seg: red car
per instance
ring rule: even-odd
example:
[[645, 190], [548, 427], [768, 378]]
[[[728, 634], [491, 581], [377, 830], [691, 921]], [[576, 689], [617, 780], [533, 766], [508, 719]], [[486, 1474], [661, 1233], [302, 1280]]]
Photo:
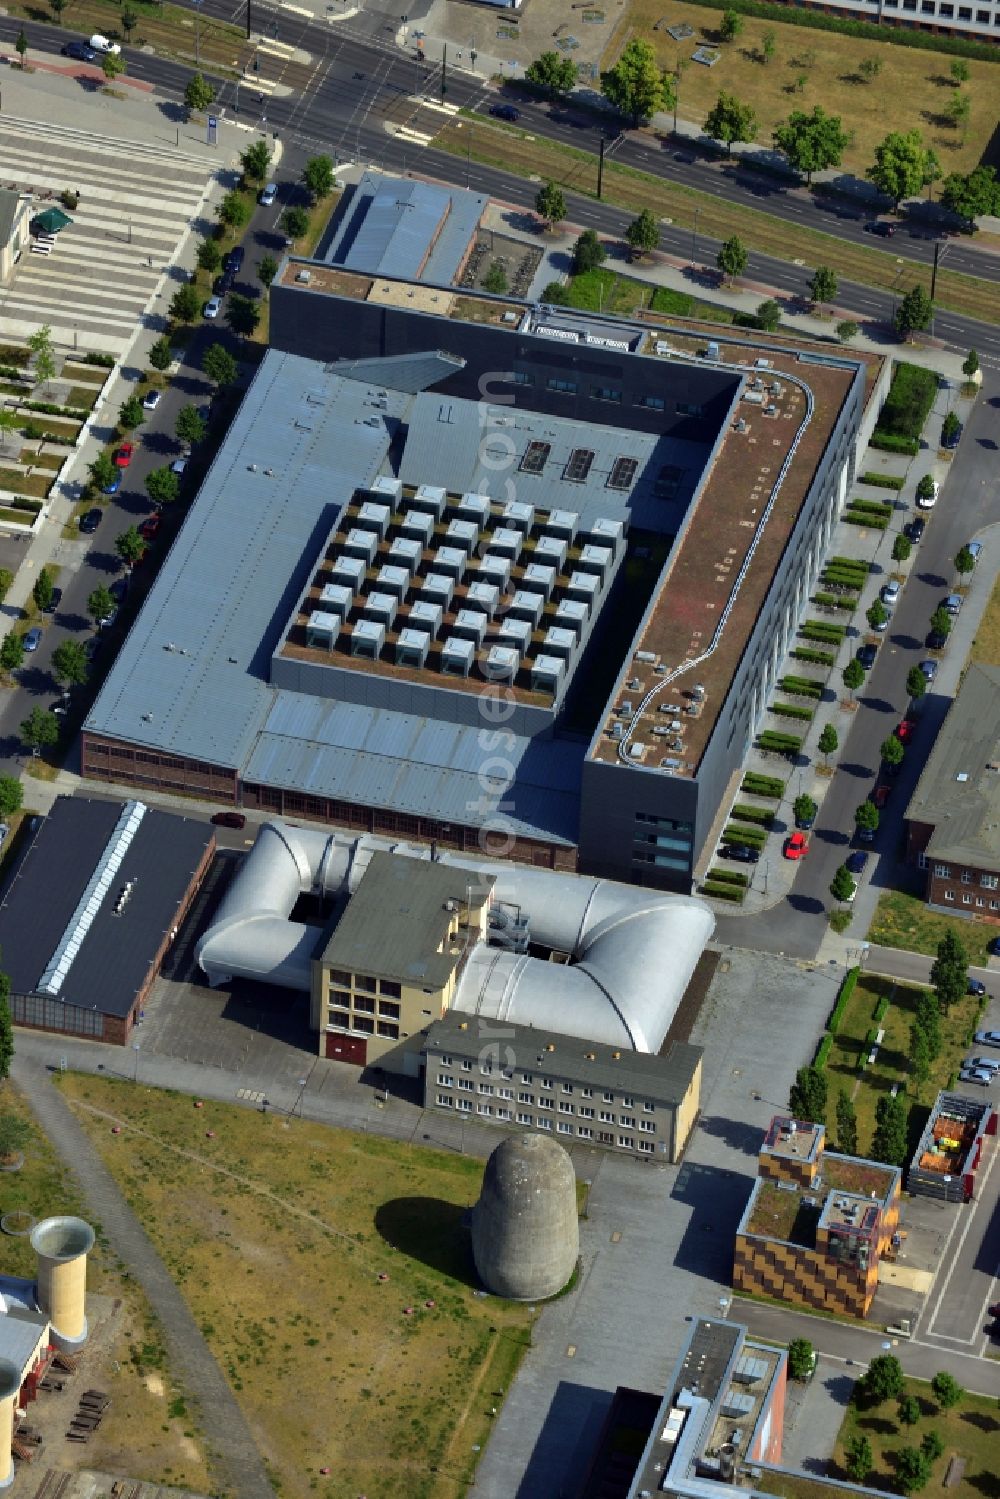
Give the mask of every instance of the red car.
[[214, 825], [227, 827], [239, 830], [245, 827], [246, 821], [245, 815], [235, 811], [220, 811], [212, 816], [211, 821]]
[[160, 525], [161, 517], [157, 512], [148, 517], [141, 525], [139, 529], [141, 535], [145, 540], [150, 541], [155, 537]]
[[799, 860], [809, 852], [809, 840], [804, 832], [795, 832], [786, 840], [783, 851], [785, 857], [791, 860]]
[[131, 442], [124, 442], [116, 451], [114, 455], [114, 462], [116, 466], [123, 469], [128, 467], [131, 463], [134, 451], [134, 444]]
[[882, 809], [888, 800], [891, 792], [891, 787], [887, 784], [882, 784], [875, 787], [871, 795], [871, 800], [877, 808]]
[[909, 742], [916, 726], [914, 721], [907, 719], [903, 719], [897, 726], [895, 732], [896, 736], [901, 742], [905, 744]]

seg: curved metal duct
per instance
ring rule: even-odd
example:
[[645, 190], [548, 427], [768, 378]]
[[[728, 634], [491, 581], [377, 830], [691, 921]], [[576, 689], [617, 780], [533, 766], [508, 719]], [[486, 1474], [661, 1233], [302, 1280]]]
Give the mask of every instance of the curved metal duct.
[[[570, 954], [570, 964], [556, 964], [481, 944], [470, 955], [454, 998], [454, 1008], [493, 1019], [567, 1033], [643, 1052], [658, 1051], [714, 925], [712, 910], [695, 898], [654, 892], [615, 882], [511, 864], [445, 855], [441, 862], [495, 879], [493, 911], [514, 911], [527, 920], [534, 944]], [[430, 849], [364, 836], [351, 840], [274, 821], [265, 823], [195, 953], [211, 985], [242, 976], [309, 992], [311, 965], [322, 929], [288, 920], [297, 898], [306, 891], [331, 896], [356, 891], [373, 853], [386, 850], [402, 857], [429, 860]]]

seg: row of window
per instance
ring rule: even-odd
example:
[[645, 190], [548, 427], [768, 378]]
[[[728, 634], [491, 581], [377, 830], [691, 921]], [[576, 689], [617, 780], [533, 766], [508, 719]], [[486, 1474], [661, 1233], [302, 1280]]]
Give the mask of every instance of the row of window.
[[344, 970], [330, 969], [329, 980], [331, 985], [348, 989], [352, 989], [373, 995], [377, 993], [395, 999], [401, 999], [401, 987], [399, 982], [376, 978], [366, 974], [352, 974]]
[[377, 1014], [382, 1017], [399, 1020], [401, 1013], [401, 1006], [397, 1001], [380, 998], [376, 999], [369, 995], [362, 995], [339, 989], [331, 990], [329, 998], [332, 1005], [369, 1015]]
[[[618, 1135], [613, 1131], [597, 1131], [596, 1138], [600, 1144], [651, 1154], [654, 1150], [654, 1142], [647, 1140], [637, 1140], [631, 1135]], [[557, 1120], [555, 1126], [555, 1133], [587, 1141], [595, 1139], [595, 1130], [588, 1126], [574, 1126], [563, 1120]], [[439, 1093], [436, 1097], [437, 1106], [444, 1108], [454, 1108], [458, 1113], [472, 1114], [472, 1101], [461, 1097], [456, 1098], [446, 1093]], [[519, 1111], [516, 1116], [516, 1122], [520, 1125], [532, 1127], [545, 1132], [553, 1132], [553, 1121], [543, 1117], [536, 1118], [527, 1112]], [[476, 1116], [510, 1122], [511, 1110], [505, 1107], [496, 1107], [486, 1104], [476, 1104]]]
[[[964, 891], [961, 895], [961, 903], [966, 906], [974, 905], [978, 908], [985, 908], [987, 903], [983, 897], [979, 896], [974, 898], [970, 893]], [[944, 901], [955, 902], [955, 890], [946, 889], [943, 894]], [[1000, 911], [1000, 900], [990, 899], [988, 904], [991, 911]]]
[[[971, 7], [962, 5], [956, 6], [947, 0], [919, 0], [919, 14], [926, 16], [935, 16], [943, 20], [957, 20], [971, 22], [973, 18], [973, 11]], [[888, 10], [899, 9], [909, 13], [916, 13], [918, 9], [918, 0], [863, 0], [867, 4]], [[1000, 10], [992, 15], [989, 10], [977, 9], [974, 16], [978, 25], [989, 25], [1000, 26]]]
[[[664, 411], [666, 403], [663, 397], [645, 392], [633, 396], [632, 403], [636, 407], [659, 412]], [[576, 394], [579, 384], [574, 380], [551, 377], [546, 382], [547, 390], [557, 393]], [[622, 400], [622, 391], [614, 387], [592, 386], [590, 392], [592, 398], [620, 404]], [[534, 378], [529, 374], [513, 370], [505, 376], [511, 383], [524, 387], [534, 386]], [[704, 407], [687, 402], [677, 401], [676, 410], [683, 414], [701, 415]]]
[[[599, 1118], [600, 1122], [612, 1124], [616, 1123], [616, 1115], [608, 1110], [602, 1110], [597, 1115], [594, 1107], [581, 1104], [577, 1106], [565, 1099], [559, 1099], [557, 1108], [561, 1115], [577, 1115], [583, 1119]], [[556, 1110], [556, 1100], [521, 1091], [517, 1093], [517, 1104], [535, 1107], [550, 1112]], [[440, 1071], [437, 1075], [437, 1086], [447, 1088], [456, 1087], [454, 1075]], [[637, 1118], [633, 1115], [619, 1115], [617, 1122], [621, 1127], [633, 1129], [637, 1128]], [[458, 1078], [457, 1091], [470, 1093], [475, 1091], [472, 1079]], [[652, 1119], [644, 1118], [638, 1121], [638, 1127], [641, 1131], [649, 1133], [655, 1132], [655, 1123]], [[495, 1091], [495, 1096], [502, 1100], [513, 1100], [513, 1089], [499, 1086]], [[494, 1096], [494, 1087], [480, 1083], [478, 1091], [481, 1098]], [[645, 1109], [651, 1113], [654, 1106], [646, 1104]]]
[[[985, 889], [995, 890], [1000, 886], [1000, 875], [983, 873], [978, 876], [978, 884]], [[947, 879], [956, 877], [950, 865], [937, 863], [934, 866], [934, 876]], [[960, 882], [964, 885], [970, 885], [976, 883], [976, 875], [974, 871], [967, 869], [962, 869], [960, 873]]]
[[[553, 1078], [545, 1076], [534, 1077], [531, 1073], [521, 1072], [518, 1079], [522, 1085], [534, 1086], [549, 1091], [554, 1091], [557, 1085]], [[592, 1087], [563, 1081], [558, 1084], [559, 1090], [563, 1095], [573, 1096], [577, 1091], [580, 1097], [590, 1099], [595, 1097], [595, 1091]], [[622, 1094], [618, 1101], [625, 1108], [640, 1108], [649, 1115], [655, 1112], [655, 1105], [648, 1101], [637, 1102], [635, 1096]], [[442, 1053], [438, 1060], [438, 1066], [448, 1069], [456, 1066], [453, 1055]], [[479, 1068], [482, 1077], [491, 1077], [495, 1074], [491, 1063], [482, 1063]], [[616, 1103], [616, 1096], [612, 1091], [601, 1091], [601, 1101], [605, 1103]], [[462, 1072], [471, 1072], [473, 1068], [472, 1061], [465, 1059], [459, 1059], [458, 1065]], [[438, 1073], [438, 1084], [450, 1086], [454, 1085], [454, 1078]], [[514, 1081], [513, 1069], [501, 1069], [497, 1075], [509, 1081]], [[493, 1085], [479, 1084], [479, 1093], [488, 1096], [493, 1093]], [[497, 1087], [498, 1096], [511, 1097], [510, 1090]], [[460, 1079], [458, 1086], [471, 1088], [471, 1083], [466, 1085]], [[520, 1100], [524, 1095], [518, 1094]]]
[[346, 1031], [351, 1031], [367, 1035], [376, 1035], [389, 1039], [399, 1039], [400, 1028], [398, 1023], [382, 1020], [377, 1021], [372, 1017], [337, 1009], [331, 1009], [328, 1014], [328, 1024]]

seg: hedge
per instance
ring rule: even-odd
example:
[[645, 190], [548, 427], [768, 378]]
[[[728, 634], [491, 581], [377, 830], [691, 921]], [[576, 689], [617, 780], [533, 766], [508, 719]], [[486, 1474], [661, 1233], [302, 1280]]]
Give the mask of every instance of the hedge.
[[856, 570], [866, 577], [873, 569], [873, 565], [860, 559], [836, 555], [827, 559], [827, 565]]
[[28, 511], [36, 515], [42, 510], [42, 501], [37, 499], [30, 498], [22, 496], [15, 496], [8, 502], [10, 507], [16, 510], [21, 510]]
[[821, 1070], [826, 1066], [835, 1039], [832, 1034], [826, 1033], [821, 1039], [817, 1048], [813, 1062], [814, 1069]]
[[701, 888], [701, 893], [710, 898], [742, 903], [745, 897], [746, 891], [742, 888], [721, 883], [706, 881]]
[[766, 828], [770, 828], [774, 820], [774, 813], [769, 809], [762, 809], [743, 804], [736, 803], [731, 810], [731, 817], [760, 825]]
[[769, 711], [780, 716], [804, 722], [811, 722], [814, 716], [815, 709], [805, 705], [795, 704], [778, 701], [769, 705]]
[[794, 676], [784, 676], [777, 681], [780, 689], [794, 695], [804, 696], [813, 699], [818, 699], [822, 696], [823, 688], [821, 683], [809, 679], [805, 679]]
[[991, 44], [888, 25], [884, 26], [812, 10], [800, 9], [766, 0], [691, 0], [697, 4], [716, 11], [733, 10], [752, 17], [812, 29], [836, 32], [870, 41], [896, 44], [923, 50], [938, 51], [995, 63], [1000, 61], [1000, 50]]
[[763, 848], [767, 838], [767, 833], [760, 827], [730, 823], [726, 827], [723, 834], [723, 842], [730, 843], [745, 843], [758, 848]]
[[899, 492], [905, 485], [905, 477], [900, 477], [869, 472], [865, 472], [860, 477], [860, 481], [870, 486], [891, 489]]
[[781, 732], [766, 730], [759, 734], [758, 741], [762, 748], [773, 749], [780, 753], [801, 752], [802, 741], [801, 737]]
[[90, 352], [84, 356], [83, 363], [109, 369], [114, 368], [115, 362], [114, 356], [107, 354], [95, 352]]
[[819, 607], [838, 609], [853, 612], [857, 607], [859, 601], [857, 595], [844, 595], [821, 592], [813, 596], [812, 602]]
[[854, 966], [848, 970], [842, 983], [833, 1009], [826, 1027], [832, 1036], [836, 1035], [847, 1004], [851, 997], [857, 984], [860, 973], [860, 966]]
[[839, 644], [846, 634], [846, 626], [827, 621], [806, 620], [800, 628], [800, 632], [805, 638], [817, 640], [821, 642]]
[[0, 345], [0, 363], [14, 365], [22, 368], [28, 365], [30, 357], [30, 351], [25, 347], [9, 345]]
[[780, 799], [784, 793], [786, 783], [783, 779], [775, 777], [765, 776], [755, 772], [746, 772], [740, 789], [747, 793], [776, 799]]
[[887, 433], [880, 433], [876, 431], [869, 440], [869, 445], [877, 450], [910, 456], [915, 456], [919, 451], [920, 445], [918, 439], [892, 435]]
[[889, 517], [894, 513], [894, 506], [888, 503], [857, 497], [853, 497], [849, 502], [849, 508], [860, 510]]
[[887, 529], [890, 522], [888, 517], [873, 514], [852, 508], [844, 512], [842, 519], [847, 523], [883, 530]]
[[714, 868], [709, 871], [706, 878], [708, 882], [733, 884], [745, 887], [749, 885], [748, 877], [743, 873]]
[[60, 416], [79, 421], [86, 421], [91, 413], [87, 411], [58, 404], [27, 400], [20, 403], [21, 409], [51, 415]]
[[888, 395], [878, 419], [875, 435], [881, 437], [885, 436], [918, 439], [933, 404], [938, 387], [938, 377], [935, 372], [916, 365], [901, 362], [896, 365]]
[[832, 653], [805, 647], [796, 647], [791, 650], [790, 655], [794, 659], [826, 667], [833, 667], [836, 658]]
[[890, 1004], [890, 996], [886, 995], [879, 1000], [874, 1011], [873, 1019], [877, 1023], [884, 1019]]

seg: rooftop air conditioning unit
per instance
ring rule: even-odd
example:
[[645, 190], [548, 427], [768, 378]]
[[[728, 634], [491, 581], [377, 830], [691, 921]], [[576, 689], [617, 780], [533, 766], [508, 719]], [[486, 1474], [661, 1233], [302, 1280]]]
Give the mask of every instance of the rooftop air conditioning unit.
[[303, 269], [296, 273], [295, 279], [297, 283], [304, 284], [310, 284], [312, 277], [312, 272], [306, 269]]

